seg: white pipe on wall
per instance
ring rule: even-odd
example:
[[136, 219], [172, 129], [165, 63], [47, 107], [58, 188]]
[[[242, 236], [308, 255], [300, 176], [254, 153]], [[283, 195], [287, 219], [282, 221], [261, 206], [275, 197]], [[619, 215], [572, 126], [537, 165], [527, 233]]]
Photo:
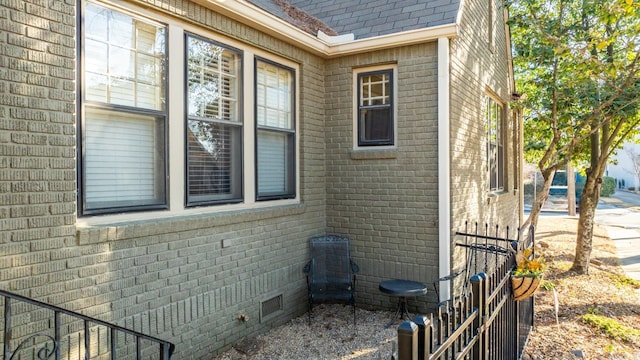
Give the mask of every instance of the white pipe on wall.
[[[449, 39], [441, 36], [438, 40], [437, 54], [438, 52], [438, 97], [438, 189], [439, 227], [438, 231], [439, 235], [439, 275], [441, 278], [450, 274], [451, 251], [450, 228], [451, 230], [450, 175], [450, 67]], [[440, 282], [439, 290], [440, 302], [451, 298], [449, 282]]]

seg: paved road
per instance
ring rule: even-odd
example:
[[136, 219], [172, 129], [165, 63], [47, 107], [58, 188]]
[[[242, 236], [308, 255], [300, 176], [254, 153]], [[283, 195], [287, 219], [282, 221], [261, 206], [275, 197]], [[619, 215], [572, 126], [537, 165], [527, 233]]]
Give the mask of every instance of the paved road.
[[634, 193], [618, 190], [612, 197], [606, 198], [601, 198], [596, 214], [595, 222], [606, 227], [609, 235], [615, 244], [622, 267], [626, 274], [631, 278], [640, 281], [640, 195]]

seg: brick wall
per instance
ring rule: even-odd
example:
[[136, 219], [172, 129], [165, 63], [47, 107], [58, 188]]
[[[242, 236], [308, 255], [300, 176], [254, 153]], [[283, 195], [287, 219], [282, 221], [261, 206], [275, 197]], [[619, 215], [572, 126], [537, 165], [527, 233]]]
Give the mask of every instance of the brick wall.
[[[327, 221], [329, 229], [337, 233], [348, 234], [353, 240], [354, 255], [361, 268], [358, 286], [358, 302], [364, 306], [390, 308], [396, 305], [397, 299], [379, 295], [378, 284], [382, 279], [401, 278], [427, 282], [437, 277], [438, 257], [437, 112], [437, 64], [436, 43], [419, 45], [332, 60], [327, 63], [326, 83], [336, 90], [327, 92], [327, 119], [326, 128], [327, 150]], [[397, 149], [379, 151], [375, 149], [353, 151], [353, 69], [382, 64], [397, 64]], [[431, 302], [436, 300], [432, 290], [428, 295]]]
[[[113, 223], [101, 226], [76, 226], [76, 207], [76, 1], [7, 0], [0, 7], [0, 287], [15, 292], [153, 335], [177, 343], [176, 359], [209, 359], [214, 352], [229, 346], [242, 338], [279, 324], [306, 311], [306, 283], [301, 269], [308, 258], [308, 237], [325, 232], [324, 155], [322, 60], [202, 8], [189, 1], [138, 1], [152, 8], [183, 18], [187, 13], [191, 21], [262, 49], [279, 54], [300, 64], [300, 88], [301, 204], [273, 208]], [[260, 302], [282, 294], [284, 310], [260, 323]], [[24, 323], [14, 322], [14, 334], [29, 334], [36, 326], [33, 320]], [[250, 316], [246, 324], [236, 319], [241, 312]]]
[[[451, 41], [451, 134], [451, 181], [452, 207], [452, 232], [465, 229], [464, 221], [479, 222], [482, 227], [486, 223], [503, 227], [511, 226], [512, 232], [518, 225], [520, 208], [516, 186], [520, 171], [513, 165], [517, 160], [517, 142], [514, 144], [514, 134], [518, 131], [517, 122], [512, 116], [509, 106], [513, 89], [509, 78], [510, 70], [509, 65], [510, 59], [507, 48], [502, 5], [495, 1], [477, 0], [465, 2], [466, 7], [462, 18], [459, 37]], [[504, 130], [506, 154], [505, 161], [505, 188], [503, 192], [490, 194], [487, 173], [486, 144], [487, 138], [482, 103], [487, 91], [491, 91], [500, 98], [504, 106], [507, 126]], [[489, 3], [493, 8], [493, 43], [489, 44]], [[459, 268], [464, 262], [462, 249], [455, 249], [454, 267]]]
[[10, 1], [3, 1], [0, 10], [0, 281], [6, 289], [29, 295], [38, 287], [42, 295], [55, 287], [50, 284], [50, 273], [59, 268], [51, 263], [56, 259], [52, 252], [73, 243], [75, 232], [75, 95], [75, 30], [74, 1]]
[[[437, 98], [437, 50], [435, 42], [328, 61], [326, 81], [333, 91], [327, 91], [327, 223], [332, 231], [348, 234], [354, 239], [354, 255], [361, 263], [360, 302], [366, 306], [393, 306], [393, 300], [379, 296], [378, 284], [380, 280], [397, 277], [431, 283], [438, 275]], [[518, 130], [507, 106], [513, 90], [508, 76], [510, 72], [501, 7], [494, 4], [494, 22], [493, 45], [489, 47], [487, 34], [488, 8], [485, 1], [470, 1], [465, 9], [459, 37], [451, 40], [450, 126], [452, 247], [455, 250], [455, 231], [464, 229], [466, 220], [513, 226], [518, 226], [518, 196], [515, 187], [518, 171], [514, 165], [517, 155], [513, 135]], [[398, 150], [353, 152], [353, 68], [397, 63], [398, 73]], [[508, 125], [504, 132], [507, 155], [505, 161], [505, 191], [498, 194], [489, 194], [486, 167], [486, 140], [482, 104], [487, 89], [495, 93], [504, 101]], [[451, 264], [455, 270], [464, 265], [463, 251], [455, 251]], [[432, 305], [436, 300], [434, 291], [427, 296]]]

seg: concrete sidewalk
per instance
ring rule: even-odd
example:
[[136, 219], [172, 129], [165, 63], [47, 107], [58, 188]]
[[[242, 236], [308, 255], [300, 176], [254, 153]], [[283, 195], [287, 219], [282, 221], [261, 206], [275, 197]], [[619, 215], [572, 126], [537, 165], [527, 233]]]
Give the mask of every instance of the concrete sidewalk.
[[[596, 223], [606, 227], [609, 236], [614, 243], [617, 249], [617, 253], [623, 269], [628, 277], [640, 281], [640, 223], [634, 220], [640, 219], [640, 214], [634, 214], [637, 210], [637, 206], [633, 204], [625, 202], [624, 200], [615, 198], [600, 198], [601, 202], [632, 212], [633, 213], [619, 216], [615, 214], [610, 215], [613, 219], [602, 220], [598, 215], [599, 210], [596, 213]], [[633, 217], [632, 223], [628, 220]]]

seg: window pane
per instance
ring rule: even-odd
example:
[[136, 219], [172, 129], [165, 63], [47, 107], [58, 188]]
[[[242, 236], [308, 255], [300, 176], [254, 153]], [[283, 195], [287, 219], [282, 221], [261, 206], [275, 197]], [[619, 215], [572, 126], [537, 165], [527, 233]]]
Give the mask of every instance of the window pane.
[[203, 39], [187, 35], [187, 91], [188, 105], [187, 138], [187, 204], [193, 204], [242, 199], [242, 128], [238, 110], [239, 106], [241, 57], [238, 53]]
[[257, 194], [259, 199], [295, 197], [295, 157], [294, 106], [294, 74], [292, 70], [272, 64], [256, 60], [256, 100], [257, 144], [256, 148], [257, 166]]
[[190, 203], [195, 202], [240, 198], [242, 193], [241, 188], [241, 128], [237, 126], [227, 126], [204, 121], [189, 121], [187, 137], [188, 155], [188, 194]]
[[361, 138], [370, 141], [382, 141], [390, 139], [391, 134], [390, 131], [390, 123], [391, 119], [388, 107], [382, 109], [365, 109], [361, 110], [361, 117], [362, 123], [360, 127], [361, 134]]
[[188, 36], [188, 80], [188, 112], [189, 116], [218, 120], [239, 122], [238, 113], [239, 78], [240, 62], [240, 55], [230, 50], [204, 40]]
[[293, 111], [292, 107], [293, 75], [291, 71], [271, 64], [259, 61], [257, 64], [256, 105], [256, 113], [258, 125], [284, 129], [293, 129]]
[[258, 191], [259, 195], [266, 196], [273, 194], [284, 194], [292, 192], [293, 176], [293, 135], [291, 134], [269, 131], [258, 131]]
[[88, 108], [85, 113], [84, 144], [84, 159], [85, 189], [84, 198], [87, 210], [132, 206], [163, 204], [165, 200], [164, 181], [165, 166], [164, 161], [164, 119], [157, 117], [133, 114], [121, 112]]
[[358, 146], [393, 145], [394, 139], [393, 131], [394, 125], [392, 101], [393, 97], [391, 88], [392, 70], [387, 70], [378, 72], [358, 74], [359, 90], [358, 127]]
[[166, 37], [165, 27], [141, 20], [92, 3], [87, 3], [85, 11], [84, 44], [84, 95], [86, 100], [116, 105], [123, 105], [155, 110], [164, 110], [165, 105], [166, 57], [165, 45]]
[[389, 104], [391, 100], [390, 95], [390, 76], [385, 73], [381, 74], [360, 77], [360, 83], [361, 93], [360, 106], [382, 105]]
[[487, 130], [487, 159], [488, 165], [489, 187], [490, 191], [502, 190], [504, 187], [504, 148], [502, 132], [503, 118], [502, 106], [491, 98], [487, 96], [486, 101], [485, 122]]

